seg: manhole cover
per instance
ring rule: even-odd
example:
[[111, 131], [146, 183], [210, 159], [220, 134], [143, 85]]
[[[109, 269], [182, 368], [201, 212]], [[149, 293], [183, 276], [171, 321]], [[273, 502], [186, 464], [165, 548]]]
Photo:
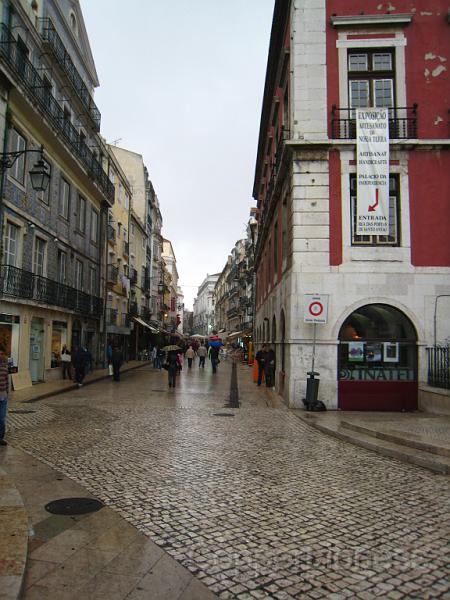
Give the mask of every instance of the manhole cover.
[[10, 410], [9, 413], [12, 414], [29, 414], [37, 412], [33, 410], [21, 409], [16, 409], [14, 410]]
[[89, 498], [65, 498], [53, 501], [47, 504], [45, 508], [49, 513], [60, 515], [79, 515], [98, 511], [104, 506], [103, 503], [98, 500]]
[[231, 413], [213, 413], [213, 416], [226, 417], [234, 417], [235, 415]]

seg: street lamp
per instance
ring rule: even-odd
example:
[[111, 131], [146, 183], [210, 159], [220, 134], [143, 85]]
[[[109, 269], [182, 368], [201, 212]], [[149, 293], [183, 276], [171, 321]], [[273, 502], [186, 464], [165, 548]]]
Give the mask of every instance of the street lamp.
[[25, 154], [34, 153], [40, 153], [39, 159], [29, 173], [32, 187], [36, 191], [46, 191], [50, 180], [50, 171], [43, 158], [43, 145], [39, 150], [33, 149], [11, 152], [0, 153], [0, 174], [2, 178], [2, 189], [5, 172], [14, 165], [18, 158]]

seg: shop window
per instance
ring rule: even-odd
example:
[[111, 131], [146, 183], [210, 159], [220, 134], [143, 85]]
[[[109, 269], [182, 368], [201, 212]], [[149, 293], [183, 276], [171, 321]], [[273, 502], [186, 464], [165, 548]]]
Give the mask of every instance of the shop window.
[[0, 347], [5, 353], [7, 357], [9, 372], [17, 372], [19, 348], [20, 317], [15, 315], [5, 314], [0, 314]]
[[348, 77], [350, 108], [381, 107], [386, 107], [390, 108], [395, 106], [395, 78], [393, 54], [393, 50], [384, 50], [373, 49], [365, 51], [359, 50], [351, 50], [348, 54]]
[[400, 246], [400, 209], [399, 178], [397, 175], [390, 175], [389, 180], [389, 235], [356, 235], [357, 209], [357, 178], [353, 173], [350, 177], [350, 200], [351, 218], [352, 240], [352, 245], [355, 246], [367, 245], [372, 246]]
[[417, 379], [417, 362], [416, 333], [412, 324], [402, 312], [392, 306], [381, 304], [370, 304], [360, 308], [350, 315], [341, 327], [339, 338], [339, 379], [350, 381], [413, 381]]
[[55, 368], [61, 366], [61, 353], [63, 346], [67, 344], [67, 325], [65, 322], [57, 321], [53, 321], [52, 333], [51, 350], [51, 368]]

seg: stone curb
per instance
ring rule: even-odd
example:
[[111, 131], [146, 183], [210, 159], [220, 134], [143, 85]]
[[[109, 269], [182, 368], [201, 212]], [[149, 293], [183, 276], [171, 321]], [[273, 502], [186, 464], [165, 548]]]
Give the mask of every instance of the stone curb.
[[0, 540], [0, 600], [18, 600], [21, 591], [27, 558], [28, 540], [28, 515], [21, 497], [12, 480], [4, 471], [0, 468], [0, 529], [1, 533]]
[[[32, 398], [25, 400], [20, 401], [23, 403], [31, 403], [54, 396], [78, 389], [76, 383], [59, 389], [58, 388], [51, 391], [45, 392], [38, 394]], [[103, 374], [91, 378], [87, 380], [83, 383], [83, 387], [99, 381], [105, 380], [111, 377], [109, 374]], [[151, 364], [151, 361], [142, 361], [142, 364], [136, 365], [126, 368], [121, 368], [121, 374], [123, 374]]]

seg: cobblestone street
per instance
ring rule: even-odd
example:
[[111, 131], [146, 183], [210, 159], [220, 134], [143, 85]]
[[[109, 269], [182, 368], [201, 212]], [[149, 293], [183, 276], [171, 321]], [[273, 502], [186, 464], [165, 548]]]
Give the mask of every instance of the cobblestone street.
[[253, 385], [248, 367], [238, 367], [241, 409], [224, 408], [229, 394], [231, 368], [223, 362], [216, 377], [195, 363], [191, 372], [185, 366], [176, 389], [167, 389], [166, 374], [147, 367], [125, 374], [120, 383], [105, 381], [35, 403], [11, 405], [8, 442], [59, 470], [111, 507], [197, 577], [220, 598], [258, 599], [323, 598], [334, 600], [342, 598], [450, 598], [449, 553], [450, 519], [449, 478], [387, 458], [327, 436], [303, 423], [265, 389]]

